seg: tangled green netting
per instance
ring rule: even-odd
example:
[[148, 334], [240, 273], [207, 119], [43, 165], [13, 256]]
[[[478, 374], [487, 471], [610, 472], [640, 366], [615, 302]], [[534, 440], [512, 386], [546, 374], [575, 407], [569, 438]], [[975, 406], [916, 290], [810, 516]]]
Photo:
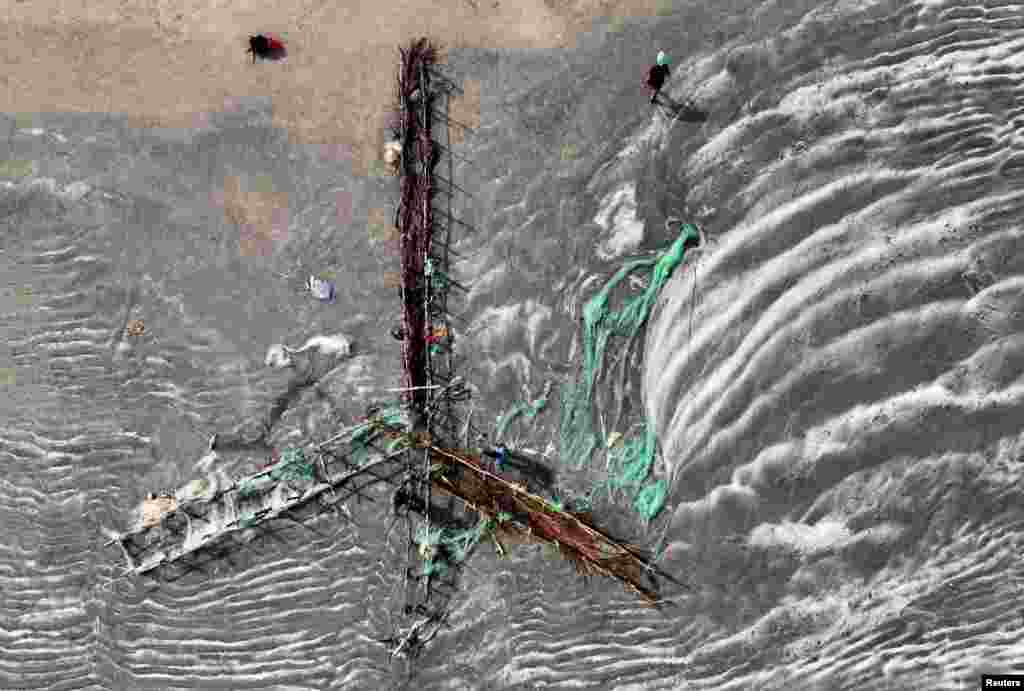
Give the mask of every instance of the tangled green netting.
[[449, 287], [451, 281], [448, 275], [435, 267], [433, 259], [428, 257], [425, 262], [424, 271], [425, 275], [430, 279], [432, 286], [435, 290], [444, 291]]
[[499, 418], [495, 433], [495, 438], [499, 440], [503, 439], [509, 425], [513, 420], [520, 416], [524, 416], [530, 419], [535, 418], [545, 407], [547, 403], [547, 397], [541, 397], [532, 402], [522, 402], [515, 404], [512, 408]]
[[415, 540], [419, 547], [423, 565], [421, 576], [444, 574], [452, 564], [463, 562], [470, 554], [475, 546], [493, 530], [495, 522], [491, 519], [481, 519], [474, 528], [460, 530], [441, 526], [433, 527], [421, 524], [417, 531]]
[[[291, 447], [284, 450], [281, 454], [280, 460], [272, 466], [268, 474], [270, 480], [274, 483], [284, 480], [289, 481], [313, 481], [314, 477], [313, 463], [307, 460], [303, 449], [298, 447]], [[270, 487], [268, 483], [246, 478], [239, 486], [238, 491], [240, 498], [248, 498], [257, 494], [263, 489]]]
[[589, 512], [592, 508], [592, 497], [594, 493], [592, 492], [586, 495], [575, 497], [566, 495], [560, 496], [556, 495], [549, 499], [546, 499], [547, 508], [551, 511], [558, 512]]
[[[606, 347], [612, 336], [631, 337], [646, 321], [661, 289], [682, 260], [687, 243], [700, 240], [698, 228], [691, 224], [683, 224], [678, 238], [669, 248], [654, 258], [633, 260], [626, 263], [583, 308], [583, 372], [578, 381], [563, 388], [561, 396], [562, 408], [559, 445], [562, 459], [577, 470], [588, 463], [599, 440], [593, 429], [592, 402], [594, 384], [603, 365]], [[634, 507], [646, 521], [652, 519], [662, 508], [667, 488], [663, 480], [642, 487], [653, 465], [655, 449], [653, 425], [646, 423], [639, 436], [625, 441], [619, 448], [609, 452], [613, 471], [606, 486], [635, 489]], [[651, 268], [646, 288], [638, 295], [625, 300], [620, 310], [613, 311], [608, 308], [609, 297], [613, 289], [634, 270]]]
[[[369, 419], [355, 427], [351, 435], [350, 450], [350, 456], [352, 461], [359, 465], [365, 464], [369, 459], [369, 445], [377, 433], [384, 429], [400, 430], [406, 428], [406, 421], [401, 404], [397, 402], [389, 402], [381, 406], [378, 412]], [[389, 441], [388, 452], [397, 450], [399, 444], [404, 443], [402, 438]]]
[[256, 482], [250, 479], [245, 479], [240, 484], [238, 488], [238, 493], [239, 497], [245, 499], [256, 495], [259, 491], [260, 487]]
[[313, 463], [307, 460], [304, 452], [301, 448], [293, 447], [282, 452], [280, 459], [270, 470], [270, 478], [276, 481], [285, 480], [303, 480], [312, 481], [314, 477]]

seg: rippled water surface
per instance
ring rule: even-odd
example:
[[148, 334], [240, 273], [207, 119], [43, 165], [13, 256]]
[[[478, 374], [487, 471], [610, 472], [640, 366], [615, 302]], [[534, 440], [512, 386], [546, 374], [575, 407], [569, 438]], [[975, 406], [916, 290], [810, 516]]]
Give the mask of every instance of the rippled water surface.
[[[580, 307], [625, 260], [668, 245], [667, 216], [699, 222], [710, 240], [678, 269], [663, 291], [632, 366], [600, 384], [602, 412], [624, 395], [623, 429], [644, 415], [658, 430], [658, 475], [671, 482], [667, 507], [650, 526], [638, 525], [619, 496], [596, 506], [599, 524], [643, 543], [666, 542], [662, 566], [694, 587], [663, 613], [648, 611], [614, 583], [580, 580], [569, 566], [522, 547], [503, 562], [484, 549], [466, 569], [451, 624], [424, 658], [416, 685], [432, 689], [971, 689], [982, 672], [1024, 672], [1020, 554], [1024, 338], [1022, 19], [1020, 6], [995, 2], [723, 3], [595, 31], [570, 54], [451, 53], [451, 72], [483, 83], [480, 128], [460, 146], [455, 213], [477, 229], [460, 235], [457, 277], [468, 286], [457, 334], [466, 377], [479, 389], [478, 425], [576, 374]], [[398, 383], [398, 350], [387, 334], [397, 312], [391, 249], [374, 226], [391, 215], [394, 180], [354, 178], [328, 147], [298, 147], [268, 125], [270, 104], [253, 100], [193, 131], [138, 131], [111, 117], [49, 114], [6, 121], [10, 133], [0, 192], [2, 290], [0, 527], [0, 689], [380, 689], [404, 682], [374, 638], [386, 636], [390, 576], [380, 559], [386, 519], [381, 500], [349, 506], [355, 524], [329, 518], [225, 562], [216, 571], [167, 584], [117, 579], [119, 555], [104, 548], [104, 528], [124, 529], [145, 492], [189, 481], [213, 431], [253, 436], [274, 399], [289, 388], [288, 374], [263, 366], [270, 344], [300, 345], [315, 334], [346, 333], [356, 348], [351, 358], [329, 363], [274, 429], [272, 442], [324, 437]], [[673, 54], [672, 98], [692, 98], [709, 113], [706, 123], [675, 122], [647, 104], [638, 83], [653, 45]], [[559, 406], [555, 395], [548, 411], [509, 432], [516, 446], [554, 457]], [[300, 292], [309, 272], [334, 272], [339, 298], [325, 305]], [[590, 471], [561, 470], [560, 482], [584, 484], [599, 477], [603, 456]], [[263, 460], [248, 450], [222, 459], [229, 473]], [[146, 325], [141, 336], [124, 335], [133, 318]]]

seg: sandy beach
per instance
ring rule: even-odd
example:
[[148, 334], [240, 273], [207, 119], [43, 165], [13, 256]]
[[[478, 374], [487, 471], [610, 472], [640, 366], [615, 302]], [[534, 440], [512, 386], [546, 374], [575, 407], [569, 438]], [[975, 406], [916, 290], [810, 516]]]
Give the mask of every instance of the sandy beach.
[[[466, 47], [502, 49], [572, 48], [580, 31], [588, 30], [595, 18], [653, 15], [660, 9], [658, 0], [581, 0], [573, 3], [559, 0], [393, 0], [385, 3], [362, 0], [333, 7], [323, 2], [276, 3], [260, 0], [240, 6], [213, 0], [131, 3], [115, 0], [80, 2], [49, 1], [11, 4], [0, 28], [6, 61], [0, 93], [0, 110], [16, 113], [85, 112], [126, 115], [141, 127], [202, 127], [211, 112], [231, 110], [238, 98], [267, 96], [272, 100], [274, 125], [287, 130], [294, 143], [330, 144], [353, 159], [354, 170], [365, 172], [372, 161], [379, 159], [384, 120], [394, 97], [394, 78], [398, 47], [423, 34], [447, 49]], [[248, 35], [268, 32], [284, 38], [289, 55], [282, 61], [252, 64], [246, 53]], [[466, 102], [455, 107], [471, 124], [479, 108], [470, 89]]]
[[[0, 689], [248, 690], [558, 689], [811, 691], [978, 688], [982, 674], [1021, 672], [1024, 370], [1024, 78], [1020, 8], [991, 0], [682, 0], [646, 5], [491, 1], [294, 4], [287, 12], [264, 1], [200, 6], [9, 0], [0, 28], [5, 58], [0, 168], [0, 520]], [[380, 642], [393, 634], [409, 552], [390, 542], [387, 494], [347, 502], [342, 512], [253, 542], [172, 583], [129, 578], [106, 530], [125, 530], [147, 493], [245, 474], [268, 463], [259, 437], [274, 414], [268, 440], [276, 451], [337, 435], [401, 387], [394, 215], [400, 185], [376, 173], [401, 47], [424, 34], [448, 47], [448, 70], [467, 90], [452, 114], [477, 128], [457, 147], [438, 206], [454, 216], [452, 277], [468, 289], [452, 300], [457, 370], [473, 391], [468, 414], [489, 438], [549, 465], [562, 498], [592, 493], [596, 527], [661, 554], [658, 566], [693, 589], [665, 590], [677, 605], [655, 613], [608, 578], [582, 579], [567, 561], [528, 545], [482, 546], [459, 574], [449, 626], [430, 645], [412, 681]], [[697, 224], [703, 240], [661, 285], [642, 330], [599, 338], [617, 314], [644, 304], [658, 277], [648, 261], [676, 240], [673, 218]], [[672, 56], [666, 97], [699, 104], [708, 118], [689, 122], [649, 103], [640, 78], [659, 49]], [[266, 358], [341, 334], [345, 358], [309, 353], [309, 379]], [[589, 339], [606, 345], [589, 415], [567, 416], [585, 381]], [[246, 36], [278, 33], [290, 49], [285, 61], [251, 63]], [[645, 524], [634, 499], [659, 481], [666, 489], [662, 511]], [[305, 285], [310, 274], [335, 281], [334, 301], [321, 301]], [[614, 487], [628, 460], [645, 485]], [[627, 459], [624, 449], [656, 450], [649, 466]]]

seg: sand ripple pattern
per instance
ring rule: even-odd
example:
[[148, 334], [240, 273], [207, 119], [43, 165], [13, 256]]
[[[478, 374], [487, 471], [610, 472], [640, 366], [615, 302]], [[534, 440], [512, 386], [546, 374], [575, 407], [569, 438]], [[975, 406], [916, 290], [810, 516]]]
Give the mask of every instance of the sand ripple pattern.
[[[1024, 196], [1021, 190], [1024, 25], [1017, 6], [993, 2], [874, 3], [846, 13], [840, 4], [806, 14], [797, 27], [735, 52], [706, 83], [773, 78], [742, 117], [704, 142], [683, 165], [690, 184], [688, 204], [719, 209], [711, 224], [718, 246], [678, 274], [651, 329], [646, 369], [647, 410], [657, 421], [665, 466], [677, 498], [670, 534], [669, 562], [721, 587], [704, 589], [709, 606], [733, 617], [727, 639], [694, 652], [682, 677], [702, 688], [812, 688], [828, 683], [830, 688], [947, 688], [975, 684], [981, 671], [1010, 671], [1019, 663], [1021, 622], [995, 604], [1020, 602], [1018, 540], [1024, 384]], [[812, 68], [792, 62], [812, 35], [821, 49]]]
[[[0, 487], [0, 521], [5, 537], [0, 553], [0, 639], [0, 689], [200, 688], [229, 673], [234, 688], [383, 688], [391, 674], [368, 637], [367, 601], [346, 594], [380, 589], [378, 554], [368, 555], [334, 522], [260, 546], [258, 560], [241, 554], [227, 575], [198, 576], [164, 587], [118, 580], [116, 564], [103, 546], [103, 528], [124, 525], [123, 508], [136, 504], [146, 487], [173, 486], [187, 478], [188, 460], [198, 458], [211, 427], [266, 411], [275, 392], [261, 363], [190, 312], [189, 304], [137, 266], [131, 224], [147, 200], [101, 195], [63, 197], [52, 179], [0, 189], [4, 271], [19, 283], [19, 301], [4, 302], [5, 366], [15, 374], [0, 431], [0, 453], [5, 471]], [[133, 339], [124, 333], [129, 317], [146, 316], [146, 335]], [[278, 557], [282, 542], [299, 546]]]
[[[717, 244], [698, 263], [698, 304], [691, 305], [692, 265], [678, 272], [648, 330], [645, 391], [673, 487], [667, 566], [698, 586], [665, 616], [647, 611], [611, 584], [578, 580], [568, 567], [524, 548], [505, 561], [481, 557], [470, 565], [459, 606], [417, 684], [423, 689], [814, 689], [971, 688], [981, 671], [1022, 671], [1021, 540], [1022, 260], [1021, 52], [1024, 24], [1017, 4], [975, 2], [793, 3], [783, 22], [768, 3], [753, 15], [751, 35], [729, 39], [676, 71], [670, 91], [704, 97], [713, 109], [705, 126], [652, 131], [666, 171], [681, 170], [671, 193], [701, 214]], [[160, 223], [160, 202], [141, 199], [152, 182], [137, 169], [130, 197], [67, 189], [73, 180], [0, 189], [4, 271], [33, 289], [33, 312], [4, 304], [5, 356], [18, 374], [0, 422], [0, 527], [0, 689], [386, 689], [396, 680], [374, 638], [385, 633], [386, 564], [364, 546], [381, 544], [384, 525], [375, 504], [358, 511], [359, 527], [332, 519], [224, 563], [221, 572], [164, 585], [122, 582], [102, 547], [102, 526], [119, 525], [145, 488], [176, 483], [181, 458], [197, 458], [208, 428], [264, 408], [273, 387], [254, 372], [269, 339], [246, 348], [197, 316], [188, 281], [165, 286], [154, 268], [167, 253], [156, 233], [133, 245], [132, 229]], [[472, 295], [483, 340], [492, 339], [490, 377], [516, 382], [524, 360], [561, 359], [546, 328], [557, 319], [544, 304], [512, 291], [525, 281], [575, 292], [590, 277], [578, 270], [591, 231], [553, 235], [549, 226], [584, 202], [560, 203], [569, 183], [555, 184], [538, 168], [523, 195], [508, 185], [488, 201], [507, 210], [492, 225], [525, 227], [531, 252], [493, 270]], [[627, 162], [607, 179], [597, 163], [587, 190], [628, 183], [645, 166], [630, 123], [614, 123], [602, 100], [600, 158], [622, 151]], [[90, 166], [113, 171], [127, 159], [102, 138], [89, 148]], [[147, 304], [149, 341], [126, 342], [123, 324]], [[638, 215], [650, 214], [652, 191], [638, 185]], [[514, 160], [524, 141], [507, 141], [498, 162]], [[573, 69], [599, 71], [605, 64], [580, 58]], [[635, 92], [612, 94], [635, 111]], [[548, 127], [555, 110], [535, 116]]]

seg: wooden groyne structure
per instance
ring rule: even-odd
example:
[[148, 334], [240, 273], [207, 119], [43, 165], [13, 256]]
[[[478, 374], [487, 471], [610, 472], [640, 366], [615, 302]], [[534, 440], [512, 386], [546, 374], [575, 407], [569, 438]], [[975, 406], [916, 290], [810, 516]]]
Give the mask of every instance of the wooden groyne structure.
[[229, 483], [219, 484], [216, 475], [198, 478], [171, 493], [149, 497], [141, 505], [137, 522], [130, 530], [114, 535], [107, 544], [119, 545], [129, 574], [148, 575], [172, 582], [194, 571], [204, 572], [206, 567], [232, 551], [245, 548], [287, 526], [308, 523], [324, 512], [337, 512], [344, 502], [375, 484], [391, 482], [404, 471], [403, 450], [405, 424], [386, 424], [379, 418], [348, 428], [322, 444], [293, 448], [276, 463]]
[[[428, 84], [427, 69], [435, 62], [435, 50], [425, 41], [419, 41], [403, 51], [398, 81], [400, 116], [397, 135], [401, 148], [400, 198], [396, 212], [395, 224], [399, 231], [401, 248], [402, 354], [402, 369], [407, 402], [417, 415], [424, 411], [429, 397], [427, 367], [427, 328], [430, 323], [428, 304], [432, 292], [425, 271], [426, 260], [431, 256], [433, 233], [433, 197], [436, 191], [433, 181], [434, 169], [440, 158], [431, 134], [433, 97]], [[426, 420], [416, 419], [413, 426], [426, 426]]]
[[645, 576], [655, 573], [637, 546], [620, 543], [592, 525], [590, 512], [571, 511], [529, 491], [526, 485], [510, 481], [489, 470], [478, 455], [462, 451], [431, 447], [434, 467], [433, 483], [439, 492], [456, 497], [492, 522], [492, 537], [499, 553], [504, 553], [502, 540], [514, 544], [545, 544], [555, 546], [563, 558], [573, 563], [580, 576], [599, 575], [617, 579], [651, 606], [661, 602], [655, 591], [645, 585]]
[[453, 348], [455, 333], [448, 304], [452, 291], [464, 291], [463, 287], [451, 278], [450, 263], [453, 226], [470, 227], [452, 216], [452, 201], [455, 190], [448, 108], [450, 99], [458, 87], [439, 72], [438, 49], [426, 39], [421, 39], [402, 50], [397, 86], [400, 115], [393, 136], [401, 145], [399, 196], [395, 219], [400, 241], [402, 320], [402, 372], [405, 391], [403, 400], [412, 412], [414, 429], [436, 433], [442, 424], [447, 432], [452, 432], [449, 405], [460, 400], [460, 393], [449, 389], [456, 375]]
[[[552, 545], [583, 574], [615, 578], [650, 605], [661, 603], [654, 588], [656, 571], [635, 546], [622, 544], [596, 528], [589, 513], [571, 511], [542, 496], [526, 482], [503, 476], [488, 466], [481, 449], [469, 448], [468, 431], [472, 426], [464, 407], [470, 392], [456, 372], [453, 323], [448, 300], [465, 289], [450, 277], [452, 228], [467, 225], [452, 215], [452, 197], [455, 192], [451, 147], [448, 102], [458, 87], [439, 70], [437, 49], [424, 38], [402, 49], [397, 85], [400, 116], [391, 135], [400, 145], [398, 199], [394, 222], [399, 232], [401, 272], [401, 397], [396, 406], [372, 411], [366, 419], [322, 443], [289, 449], [276, 463], [220, 487], [199, 478], [171, 495], [147, 499], [140, 523], [110, 540], [120, 548], [129, 573], [171, 580], [205, 567], [285, 525], [307, 524], [377, 484], [391, 487], [395, 519], [407, 522], [405, 550], [407, 565], [399, 575], [402, 595], [395, 633], [385, 641], [396, 652], [412, 657], [444, 624], [456, 569], [433, 569], [439, 559], [456, 568], [479, 543], [490, 542], [502, 556], [507, 544], [536, 543]], [[456, 500], [477, 516], [475, 527], [455, 521], [439, 504]]]

